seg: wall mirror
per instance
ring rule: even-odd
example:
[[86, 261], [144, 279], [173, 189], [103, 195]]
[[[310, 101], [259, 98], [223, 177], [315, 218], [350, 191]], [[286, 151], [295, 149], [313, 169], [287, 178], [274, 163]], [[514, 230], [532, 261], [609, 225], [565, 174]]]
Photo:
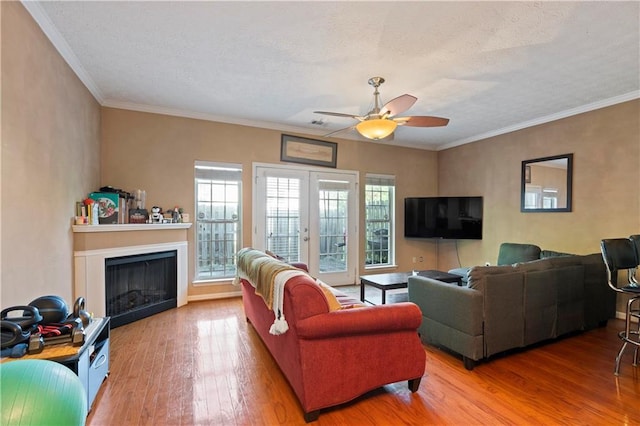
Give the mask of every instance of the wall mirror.
[[573, 153], [522, 161], [521, 188], [521, 212], [570, 212], [572, 196], [572, 169]]

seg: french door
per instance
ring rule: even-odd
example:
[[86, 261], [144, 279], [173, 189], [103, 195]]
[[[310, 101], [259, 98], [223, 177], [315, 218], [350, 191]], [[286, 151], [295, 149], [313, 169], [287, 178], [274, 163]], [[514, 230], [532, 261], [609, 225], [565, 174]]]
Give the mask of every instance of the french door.
[[308, 265], [310, 274], [331, 285], [348, 284], [355, 283], [357, 268], [357, 206], [357, 172], [339, 171], [328, 171], [298, 167], [281, 167], [270, 165], [254, 165], [253, 218], [254, 227], [252, 239], [253, 248], [264, 250], [269, 250], [291, 262], [303, 262]]

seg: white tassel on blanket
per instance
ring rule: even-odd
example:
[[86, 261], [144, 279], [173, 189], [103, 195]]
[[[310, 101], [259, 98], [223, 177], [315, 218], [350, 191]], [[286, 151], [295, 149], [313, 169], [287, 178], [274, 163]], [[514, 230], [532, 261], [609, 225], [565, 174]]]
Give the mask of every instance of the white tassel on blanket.
[[275, 319], [268, 332], [273, 335], [279, 335], [285, 333], [289, 328], [283, 312], [283, 305], [284, 287], [287, 281], [295, 276], [307, 274], [305, 272], [298, 270], [285, 270], [277, 273], [274, 280], [273, 299], [273, 310], [275, 314]]
[[280, 335], [285, 333], [289, 328], [285, 318], [282, 314], [279, 319], [276, 319], [270, 328], [269, 333], [273, 335]]

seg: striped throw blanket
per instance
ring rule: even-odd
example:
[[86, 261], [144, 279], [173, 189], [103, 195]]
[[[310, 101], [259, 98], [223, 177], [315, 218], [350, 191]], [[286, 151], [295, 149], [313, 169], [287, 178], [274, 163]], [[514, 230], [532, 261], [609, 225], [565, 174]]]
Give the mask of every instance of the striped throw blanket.
[[270, 330], [270, 333], [276, 335], [284, 333], [288, 330], [288, 325], [283, 313], [283, 302], [284, 286], [289, 278], [299, 275], [306, 275], [304, 271], [272, 257], [260, 251], [249, 248], [244, 248], [238, 252], [237, 261], [237, 274], [233, 284], [239, 284], [240, 279], [246, 279], [255, 289], [256, 294], [262, 297], [267, 307], [275, 312], [275, 320]]

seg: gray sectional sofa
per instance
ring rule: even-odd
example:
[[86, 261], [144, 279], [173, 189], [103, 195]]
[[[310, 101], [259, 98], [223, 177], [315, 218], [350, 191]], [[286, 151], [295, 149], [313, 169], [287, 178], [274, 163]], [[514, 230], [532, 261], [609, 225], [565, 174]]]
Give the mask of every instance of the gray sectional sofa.
[[[471, 371], [477, 361], [511, 349], [520, 348], [562, 336], [572, 332], [592, 329], [606, 324], [607, 320], [615, 316], [616, 294], [608, 288], [605, 265], [600, 254], [583, 255], [569, 255], [541, 250], [532, 250], [545, 258], [498, 266], [476, 266], [463, 271], [467, 282], [460, 286], [418, 276], [409, 277], [408, 284], [409, 300], [420, 307], [423, 317], [419, 332], [424, 343], [444, 348], [462, 355], [465, 367]], [[531, 258], [532, 252], [524, 247], [514, 247], [521, 250]]]

